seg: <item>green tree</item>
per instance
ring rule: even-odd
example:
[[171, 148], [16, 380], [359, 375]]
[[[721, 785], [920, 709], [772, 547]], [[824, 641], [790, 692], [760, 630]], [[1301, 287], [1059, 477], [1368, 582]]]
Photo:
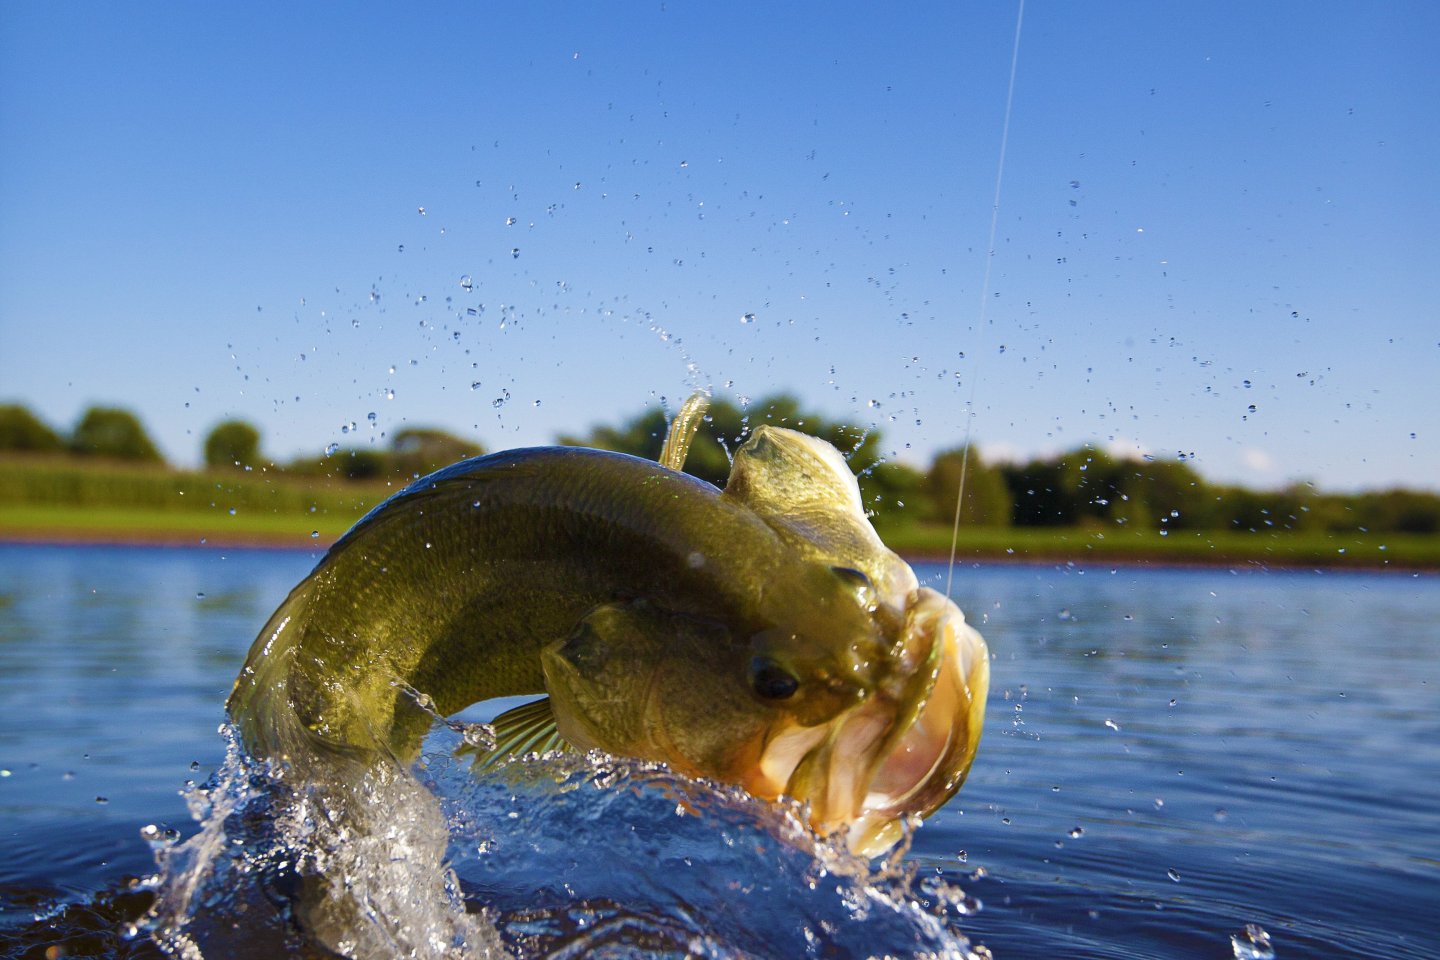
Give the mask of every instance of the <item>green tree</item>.
[[26, 407], [16, 404], [0, 405], [0, 450], [36, 453], [52, 453], [61, 451], [64, 445], [60, 436]]
[[962, 465], [964, 473], [964, 490], [960, 521], [963, 526], [1007, 527], [1011, 525], [1013, 504], [1010, 489], [1001, 470], [985, 463], [977, 450], [972, 448], [967, 464], [964, 446], [940, 452], [934, 457], [924, 478], [925, 488], [931, 506], [930, 519], [947, 525], [953, 523], [956, 499], [961, 487]]
[[1022, 465], [1001, 468], [1012, 499], [1014, 524], [1024, 526], [1068, 526], [1095, 521], [1106, 516], [1112, 504], [1119, 502], [1122, 506], [1115, 518], [1128, 520], [1134, 512], [1120, 498], [1114, 461], [1102, 451], [1086, 446], [1069, 452], [1058, 457], [1034, 460]]
[[1124, 516], [1136, 524], [1159, 530], [1198, 529], [1209, 527], [1212, 523], [1210, 490], [1200, 476], [1187, 461], [1176, 459], [1113, 460], [1113, 489], [1118, 493], [1118, 503], [1112, 502], [1107, 516], [1114, 519]]
[[162, 463], [163, 457], [134, 413], [118, 408], [92, 406], [83, 415], [73, 431], [70, 440], [70, 449], [78, 454], [136, 461]]
[[260, 433], [258, 429], [245, 421], [231, 419], [217, 424], [209, 433], [204, 442], [204, 459], [207, 466], [214, 468], [251, 467], [260, 464]]
[[330, 459], [341, 476], [349, 480], [371, 480], [380, 479], [390, 472], [390, 461], [384, 451], [361, 448], [346, 448], [338, 451]]
[[925, 518], [932, 513], [932, 506], [926, 494], [926, 477], [924, 473], [906, 464], [897, 462], [879, 462], [868, 469], [858, 478], [863, 503], [876, 526], [883, 528], [912, 523]]
[[1225, 502], [1231, 491], [1211, 489], [1187, 461], [1179, 459], [1120, 459], [1092, 446], [1083, 446], [1054, 458], [1036, 460], [1001, 470], [1013, 501], [1015, 524], [1026, 526], [1054, 526], [1114, 524], [1153, 530], [1209, 528], [1239, 512], [1250, 517], [1252, 504], [1238, 495]]
[[409, 427], [398, 431], [391, 437], [391, 460], [393, 469], [408, 477], [418, 477], [462, 460], [483, 454], [485, 449], [478, 443], [435, 428]]
[[1318, 497], [1308, 485], [1295, 484], [1280, 490], [1255, 490], [1239, 487], [1220, 487], [1211, 491], [1214, 505], [1210, 510], [1212, 528], [1259, 532], [1287, 532], [1301, 530], [1354, 530], [1356, 525], [1353, 515], [1346, 504], [1335, 498]]

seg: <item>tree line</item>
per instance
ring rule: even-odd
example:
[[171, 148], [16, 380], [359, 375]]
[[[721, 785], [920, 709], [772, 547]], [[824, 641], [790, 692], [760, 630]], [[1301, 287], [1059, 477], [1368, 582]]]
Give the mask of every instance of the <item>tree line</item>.
[[[262, 453], [260, 430], [246, 421], [228, 418], [208, 430], [201, 449], [206, 467], [215, 470], [268, 470], [301, 476], [330, 476], [355, 481], [419, 477], [456, 461], [485, 453], [482, 445], [435, 428], [411, 427], [395, 431], [385, 448], [334, 448], [322, 456], [300, 458], [284, 463], [273, 462]], [[24, 406], [0, 404], [0, 451], [36, 455], [62, 455], [163, 466], [165, 459], [136, 414], [121, 408], [94, 405], [85, 411], [67, 434], [56, 430]]]
[[[1022, 463], [988, 462], [977, 449], [952, 448], [938, 453], [924, 469], [884, 459], [881, 431], [833, 421], [803, 407], [795, 396], [779, 394], [742, 406], [721, 398], [712, 403], [688, 456], [685, 471], [721, 487], [725, 483], [732, 451], [761, 423], [774, 423], [818, 436], [839, 449], [857, 475], [865, 504], [879, 527], [952, 523], [964, 477], [959, 519], [966, 526], [1077, 527], [1180, 531], [1208, 530], [1407, 533], [1440, 534], [1440, 494], [1399, 488], [1354, 494], [1325, 493], [1306, 483], [1268, 491], [1208, 483], [1186, 458], [1117, 458], [1091, 445]], [[332, 448], [325, 455], [276, 464], [263, 457], [260, 430], [242, 420], [225, 420], [208, 431], [203, 444], [204, 462], [212, 469], [264, 469], [305, 476], [336, 476], [349, 480], [411, 479], [485, 450], [479, 443], [434, 428], [408, 427], [391, 434], [385, 447]], [[0, 451], [87, 456], [162, 464], [163, 458], [136, 416], [116, 407], [91, 407], [64, 436], [21, 405], [0, 406]], [[616, 425], [596, 425], [584, 434], [559, 436], [560, 444], [589, 446], [656, 459], [669, 424], [662, 409], [650, 408]]]

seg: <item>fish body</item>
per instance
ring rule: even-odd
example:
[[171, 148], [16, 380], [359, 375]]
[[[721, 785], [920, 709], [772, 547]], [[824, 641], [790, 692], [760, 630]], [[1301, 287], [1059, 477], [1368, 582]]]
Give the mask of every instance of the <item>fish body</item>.
[[657, 463], [620, 454], [577, 448], [531, 448], [466, 460], [412, 484], [361, 519], [296, 587], [257, 637], [227, 705], [249, 749], [258, 756], [302, 767], [316, 756], [414, 760], [433, 716], [416, 706], [416, 690], [443, 716], [493, 697], [546, 693], [548, 700], [520, 711], [531, 728], [553, 727], [563, 744], [666, 762], [679, 772], [741, 784], [761, 797], [791, 796], [809, 804], [812, 822], [821, 832], [847, 831], [852, 848], [875, 853], [895, 838], [898, 818], [933, 811], [959, 788], [979, 738], [989, 672], [984, 643], [949, 600], [919, 585], [909, 567], [881, 543], [864, 517], [854, 479], [833, 447], [793, 431], [764, 426], [739, 449], [725, 491]]

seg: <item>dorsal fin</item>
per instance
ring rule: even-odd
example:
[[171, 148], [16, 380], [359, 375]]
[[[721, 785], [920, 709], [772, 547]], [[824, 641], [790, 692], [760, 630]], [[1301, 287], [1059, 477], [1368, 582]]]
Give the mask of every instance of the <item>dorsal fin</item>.
[[658, 461], [661, 465], [678, 472], [682, 471], [688, 450], [709, 405], [709, 399], [702, 391], [696, 391], [687, 399], [671, 422]]

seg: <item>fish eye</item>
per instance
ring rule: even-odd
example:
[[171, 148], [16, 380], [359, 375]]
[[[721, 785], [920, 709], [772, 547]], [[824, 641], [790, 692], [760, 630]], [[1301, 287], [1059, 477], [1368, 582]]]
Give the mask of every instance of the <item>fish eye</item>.
[[750, 679], [753, 691], [760, 697], [767, 700], [785, 700], [793, 696], [799, 688], [799, 679], [770, 659], [758, 657], [751, 661], [750, 670]]
[[832, 566], [831, 570], [835, 575], [858, 591], [873, 592], [873, 585], [868, 575], [856, 568], [841, 566]]
[[831, 566], [831, 572], [853, 592], [862, 605], [868, 608], [873, 608], [875, 601], [875, 590], [873, 582], [868, 575], [858, 569], [842, 566]]

